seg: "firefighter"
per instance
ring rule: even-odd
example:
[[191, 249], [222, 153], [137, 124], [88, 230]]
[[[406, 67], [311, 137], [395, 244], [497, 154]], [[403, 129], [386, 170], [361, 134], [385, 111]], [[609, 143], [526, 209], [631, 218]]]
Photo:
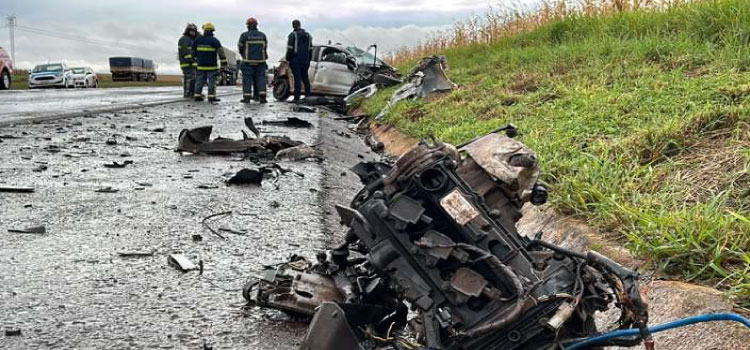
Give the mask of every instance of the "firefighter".
[[243, 59], [241, 68], [243, 75], [243, 97], [241, 102], [245, 103], [249, 103], [252, 97], [262, 103], [266, 103], [266, 72], [267, 68], [266, 61], [268, 57], [267, 52], [267, 39], [265, 34], [257, 29], [259, 23], [255, 18], [251, 17], [246, 20], [247, 31], [241, 34], [238, 45], [239, 51]]
[[202, 91], [204, 83], [208, 85], [208, 102], [217, 102], [221, 100], [216, 97], [216, 77], [219, 67], [219, 60], [222, 68], [228, 63], [220, 42], [214, 35], [215, 28], [213, 24], [209, 22], [202, 26], [203, 34], [195, 39], [194, 44], [194, 50], [197, 63], [197, 80], [194, 93], [194, 97], [195, 101], [203, 101]]
[[196, 76], [196, 63], [193, 48], [194, 42], [198, 34], [197, 26], [192, 23], [188, 23], [182, 36], [178, 42], [178, 53], [180, 65], [183, 73], [183, 82], [184, 98], [192, 98], [194, 93]]
[[288, 37], [288, 42], [286, 55], [286, 59], [289, 63], [294, 77], [294, 102], [299, 104], [301, 89], [301, 85], [304, 85], [306, 97], [311, 95], [311, 88], [308, 74], [312, 53], [312, 38], [301, 26], [300, 21], [295, 19], [292, 23], [293, 31]]

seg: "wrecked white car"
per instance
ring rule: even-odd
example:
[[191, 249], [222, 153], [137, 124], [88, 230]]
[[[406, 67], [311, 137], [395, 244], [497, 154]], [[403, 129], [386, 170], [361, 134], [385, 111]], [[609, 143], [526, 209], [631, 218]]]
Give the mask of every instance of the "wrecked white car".
[[[375, 55], [353, 46], [346, 46], [339, 44], [314, 46], [309, 72], [312, 94], [330, 96], [347, 96], [352, 92], [374, 83], [382, 85], [391, 85], [400, 83], [400, 76], [396, 69], [379, 59]], [[280, 101], [288, 99], [294, 91], [293, 74], [287, 61], [283, 58], [274, 72], [273, 83], [273, 93], [275, 98]]]

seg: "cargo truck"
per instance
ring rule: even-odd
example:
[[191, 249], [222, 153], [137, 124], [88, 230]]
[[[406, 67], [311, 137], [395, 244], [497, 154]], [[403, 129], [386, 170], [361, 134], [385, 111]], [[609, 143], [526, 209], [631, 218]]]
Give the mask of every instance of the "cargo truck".
[[135, 57], [111, 57], [109, 60], [112, 77], [112, 81], [156, 81], [157, 77], [155, 70], [155, 66], [152, 60]]
[[221, 47], [224, 53], [227, 60], [227, 64], [220, 70], [217, 76], [217, 85], [236, 85], [239, 74], [240, 57], [239, 54], [225, 47]]

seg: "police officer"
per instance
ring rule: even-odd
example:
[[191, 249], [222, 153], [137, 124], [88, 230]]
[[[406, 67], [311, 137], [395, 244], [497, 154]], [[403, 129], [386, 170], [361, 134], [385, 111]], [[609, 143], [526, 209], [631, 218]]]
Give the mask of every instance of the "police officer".
[[221, 100], [216, 97], [216, 76], [220, 67], [217, 61], [217, 54], [221, 63], [221, 67], [224, 67], [227, 63], [226, 57], [222, 48], [220, 41], [214, 37], [215, 26], [210, 22], [202, 25], [203, 34], [195, 39], [194, 44], [194, 50], [197, 63], [197, 80], [194, 93], [194, 101], [203, 101], [202, 93], [203, 85], [207, 83], [208, 87], [208, 102], [217, 102]]
[[184, 97], [189, 98], [193, 97], [196, 77], [196, 63], [193, 49], [194, 41], [198, 34], [197, 26], [190, 22], [186, 27], [184, 32], [178, 43], [178, 53], [180, 65], [183, 73], [183, 83]]
[[301, 89], [301, 85], [304, 84], [306, 97], [311, 95], [311, 88], [308, 74], [312, 53], [312, 38], [301, 26], [300, 21], [295, 19], [292, 23], [293, 31], [288, 37], [288, 42], [286, 55], [286, 59], [289, 63], [293, 73], [294, 79], [294, 102], [298, 104], [300, 97]]
[[246, 20], [247, 31], [241, 34], [238, 45], [239, 51], [243, 59], [241, 68], [243, 75], [243, 97], [241, 102], [245, 103], [249, 103], [252, 97], [262, 103], [266, 103], [266, 70], [267, 68], [266, 61], [268, 57], [267, 52], [267, 39], [265, 34], [257, 29], [259, 23], [255, 18], [251, 17]]

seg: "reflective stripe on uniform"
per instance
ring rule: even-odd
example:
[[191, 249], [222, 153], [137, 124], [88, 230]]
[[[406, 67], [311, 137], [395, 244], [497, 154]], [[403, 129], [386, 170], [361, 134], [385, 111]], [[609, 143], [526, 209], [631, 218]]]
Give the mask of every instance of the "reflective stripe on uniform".
[[245, 59], [244, 61], [243, 59], [243, 62], [248, 63], [263, 63], [266, 61], [264, 60], [249, 60]]
[[185, 68], [191, 66], [191, 64], [189, 63], [183, 63], [185, 64], [180, 64], [181, 69], [182, 68]]
[[207, 71], [213, 70], [217, 70], [220, 68], [217, 66], [198, 66], [197, 68], [198, 70]]
[[188, 59], [193, 57], [193, 55], [191, 54], [187, 54], [189, 55], [182, 56], [186, 59]]
[[215, 52], [216, 50], [216, 48], [208, 46], [199, 46], [198, 48], [197, 46], [197, 51]]

